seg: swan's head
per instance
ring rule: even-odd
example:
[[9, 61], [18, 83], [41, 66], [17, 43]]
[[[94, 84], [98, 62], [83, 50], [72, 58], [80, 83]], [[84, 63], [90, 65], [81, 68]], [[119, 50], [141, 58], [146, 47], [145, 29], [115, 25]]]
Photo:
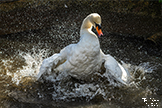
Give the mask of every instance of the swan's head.
[[84, 19], [84, 20], [82, 24], [82, 29], [88, 29], [94, 27], [95, 28], [97, 32], [99, 37], [102, 35], [103, 35], [101, 28], [101, 16], [97, 13], [93, 13], [89, 15]]
[[99, 37], [102, 35], [103, 35], [101, 28], [101, 16], [100, 15], [96, 13], [92, 13], [91, 15], [90, 13], [91, 19], [91, 23], [92, 23], [94, 28], [95, 28], [97, 32]]

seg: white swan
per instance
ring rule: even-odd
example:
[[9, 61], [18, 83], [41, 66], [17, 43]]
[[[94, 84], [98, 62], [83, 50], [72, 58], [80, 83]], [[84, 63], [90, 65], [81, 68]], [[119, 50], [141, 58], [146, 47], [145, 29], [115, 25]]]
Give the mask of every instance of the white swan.
[[100, 44], [98, 38], [94, 32], [91, 31], [92, 27], [95, 27], [98, 34], [98, 36], [104, 35], [103, 34], [101, 30], [101, 19], [100, 15], [96, 13], [91, 13], [93, 14], [88, 15], [83, 21], [80, 31], [80, 37], [81, 35], [80, 41], [76, 44], [71, 44], [67, 46], [60, 51], [60, 53], [55, 54], [52, 56], [48, 58], [44, 59], [44, 60], [41, 66], [40, 71], [37, 76], [37, 79], [39, 79], [43, 73], [48, 72], [52, 72], [52, 69], [56, 70], [54, 71], [62, 72], [66, 71], [68, 74], [78, 79], [83, 79], [94, 72], [100, 70], [102, 64], [104, 63], [104, 67], [106, 68], [106, 72], [110, 73], [115, 79], [124, 84], [127, 84], [127, 82], [129, 78], [129, 74], [114, 58], [110, 55], [105, 55], [100, 48]]

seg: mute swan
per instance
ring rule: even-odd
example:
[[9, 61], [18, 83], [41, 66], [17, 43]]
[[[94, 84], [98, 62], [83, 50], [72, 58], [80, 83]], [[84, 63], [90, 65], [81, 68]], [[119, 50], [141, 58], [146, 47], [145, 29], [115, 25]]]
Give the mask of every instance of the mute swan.
[[55, 54], [52, 56], [48, 58], [44, 59], [44, 60], [40, 68], [40, 72], [38, 73], [37, 78], [38, 79], [40, 78], [42, 74], [47, 72], [49, 73], [51, 72], [52, 74], [52, 68], [54, 71], [61, 72], [66, 72], [73, 77], [77, 78], [78, 79], [83, 79], [94, 72], [100, 70], [102, 64], [104, 63], [104, 67], [106, 68], [106, 72], [110, 73], [112, 77], [113, 77], [120, 82], [126, 85], [129, 77], [129, 73], [110, 55], [105, 55], [100, 48], [100, 45], [99, 40], [95, 33], [91, 31], [92, 27], [95, 27], [99, 37], [103, 34], [101, 30], [101, 19], [100, 15], [96, 13], [93, 13], [89, 15], [83, 20], [82, 25], [80, 31], [80, 41], [76, 44], [71, 44], [67, 46], [60, 51], [60, 53]]

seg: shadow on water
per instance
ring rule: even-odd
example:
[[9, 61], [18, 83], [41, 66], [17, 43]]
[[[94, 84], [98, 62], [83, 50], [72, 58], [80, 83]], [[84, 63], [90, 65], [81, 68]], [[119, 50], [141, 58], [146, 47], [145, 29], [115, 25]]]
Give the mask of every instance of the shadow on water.
[[[91, 76], [89, 77], [89, 81], [82, 81], [72, 78], [65, 73], [53, 74], [53, 78], [50, 80], [36, 81], [35, 78], [38, 72], [43, 59], [46, 58], [59, 51], [67, 45], [73, 43], [77, 43], [80, 37], [79, 32], [81, 22], [87, 14], [88, 12], [78, 14], [79, 10], [75, 12], [69, 8], [62, 12], [60, 11], [53, 16], [47, 18], [51, 22], [42, 28], [34, 29], [0, 36], [0, 47], [1, 45], [0, 55], [0, 106], [6, 108], [36, 108], [34, 107], [47, 108], [64, 107], [87, 108], [91, 107], [96, 108], [100, 107], [103, 108], [117, 108], [146, 107], [152, 103], [157, 107], [162, 107], [162, 72], [162, 48], [149, 41], [144, 38], [146, 37], [121, 34], [122, 33], [117, 34], [113, 29], [110, 33], [111, 27], [107, 26], [108, 25], [114, 24], [118, 26], [123, 25], [117, 17], [124, 18], [125, 14], [111, 13], [106, 17], [103, 17], [103, 28], [104, 36], [99, 38], [102, 51], [107, 54], [110, 54], [118, 60], [118, 61], [123, 62], [123, 66], [131, 72], [132, 80], [128, 87], [123, 86], [119, 87], [116, 81], [112, 80], [104, 75], [104, 69], [100, 72], [96, 72]], [[127, 25], [128, 29], [134, 22], [130, 19], [131, 23]], [[141, 27], [143, 28], [148, 28], [146, 32], [151, 30], [146, 23], [147, 27]], [[47, 16], [51, 14], [54, 11], [48, 11]], [[147, 98], [147, 105], [142, 98]], [[134, 18], [134, 15], [130, 15], [130, 18]], [[153, 102], [152, 99], [160, 101]], [[159, 24], [156, 21], [153, 25]], [[123, 21], [127, 22], [128, 18]], [[104, 11], [100, 16], [104, 15]], [[136, 31], [140, 33], [142, 31]], [[116, 22], [120, 25], [114, 23]]]

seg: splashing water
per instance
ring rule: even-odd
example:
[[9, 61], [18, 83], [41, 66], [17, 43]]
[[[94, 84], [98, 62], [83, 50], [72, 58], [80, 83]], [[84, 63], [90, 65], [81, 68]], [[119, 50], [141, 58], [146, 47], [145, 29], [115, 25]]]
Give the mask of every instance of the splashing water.
[[17, 85], [19, 85], [19, 82], [25, 77], [34, 77], [32, 78], [36, 77], [37, 73], [38, 75], [39, 69], [43, 60], [43, 58], [47, 57], [48, 53], [46, 52], [49, 50], [43, 50], [45, 49], [39, 50], [38, 49], [38, 53], [35, 52], [37, 51], [33, 48], [31, 52], [26, 53], [22, 52], [19, 52], [17, 58], [20, 58], [18, 59], [22, 58], [24, 59], [25, 65], [21, 68], [17, 67], [19, 68], [14, 72], [11, 70], [9, 69], [11, 68], [13, 63], [14, 63], [14, 60], [13, 59], [3, 60], [2, 59], [2, 63], [5, 67], [7, 72], [6, 73], [7, 75], [12, 77], [13, 84], [14, 82]]
[[155, 70], [156, 70], [158, 65], [156, 65], [152, 66], [149, 62], [143, 62], [145, 63], [141, 63], [137, 66], [134, 66], [130, 64], [124, 64], [124, 67], [128, 69], [129, 71], [130, 73], [131, 71], [132, 80], [129, 85], [129, 86], [133, 86], [137, 88], [141, 85], [139, 84], [144, 80], [148, 80], [146, 78], [146, 74], [153, 73], [154, 71]]
[[[77, 80], [70, 77], [67, 73], [63, 72], [62, 72], [58, 74], [54, 73], [46, 76], [42, 79], [47, 81], [43, 82], [43, 83], [47, 83], [52, 82], [52, 84], [50, 87], [51, 90], [52, 88], [52, 99], [56, 101], [64, 101], [62, 100], [71, 101], [76, 101], [77, 98], [80, 98], [84, 100], [84, 97], [87, 102], [92, 100], [99, 96], [100, 96], [105, 100], [110, 100], [113, 98], [117, 98], [115, 99], [119, 98], [116, 96], [118, 91], [124, 89], [124, 90], [128, 88], [135, 88], [140, 91], [141, 85], [142, 82], [147, 80], [145, 74], [150, 73], [151, 73], [157, 68], [150, 65], [149, 62], [139, 64], [139, 66], [134, 66], [130, 64], [125, 64], [123, 61], [123, 66], [128, 69], [129, 72], [131, 72], [132, 80], [131, 78], [130, 84], [126, 87], [120, 89], [118, 88], [123, 86], [119, 83], [115, 81], [108, 75], [106, 73], [102, 74], [98, 72], [96, 72], [91, 76], [90, 76], [88, 81]], [[151, 94], [151, 90], [148, 88], [147, 88], [142, 91], [144, 94], [145, 95]], [[116, 92], [114, 94], [114, 91], [112, 92], [115, 88]], [[129, 92], [135, 92], [130, 90]], [[50, 86], [46, 87], [49, 88], [49, 87]], [[122, 95], [124, 94], [119, 94]]]
[[[153, 73], [156, 68], [156, 66], [151, 64], [147, 62], [142, 63], [137, 66], [129, 64], [124, 63], [124, 61], [122, 65], [131, 73], [132, 78], [128, 87], [123, 86], [119, 87], [121, 85], [115, 81], [109, 76], [102, 72], [94, 72], [94, 74], [88, 78], [90, 80], [86, 81], [78, 80], [73, 78], [66, 73], [64, 72], [57, 73], [53, 73], [48, 76], [44, 77], [39, 81], [36, 81], [35, 78], [39, 71], [39, 69], [44, 58], [48, 57], [49, 50], [37, 50], [33, 47], [32, 51], [27, 53], [23, 52], [19, 52], [18, 55], [13, 57], [9, 59], [3, 59], [2, 62], [1, 62], [6, 71], [6, 75], [11, 78], [12, 84], [16, 84], [18, 88], [22, 83], [23, 85], [23, 81], [26, 77], [30, 77], [31, 78], [26, 80], [32, 80], [32, 84], [30, 88], [25, 87], [24, 89], [23, 87], [23, 92], [20, 90], [15, 89], [10, 91], [8, 94], [8, 96], [13, 98], [21, 102], [31, 102], [31, 100], [36, 103], [43, 103], [47, 101], [49, 102], [49, 103], [54, 101], [57, 102], [65, 102], [84, 101], [88, 102], [94, 100], [105, 100], [110, 102], [114, 100], [117, 101], [126, 101], [128, 97], [129, 98], [131, 99], [133, 94], [133, 97], [134, 95], [132, 102], [141, 96], [147, 96], [153, 93], [153, 91], [150, 87], [146, 87], [142, 85], [146, 85], [147, 80], [153, 80], [147, 78], [147, 74]], [[14, 67], [15, 61], [19, 59], [19, 61], [21, 61], [22, 66], [17, 66], [16, 70]], [[29, 93], [33, 95], [33, 97], [28, 97]], [[139, 97], [135, 95], [139, 92]], [[127, 97], [124, 96], [127, 91]]]

